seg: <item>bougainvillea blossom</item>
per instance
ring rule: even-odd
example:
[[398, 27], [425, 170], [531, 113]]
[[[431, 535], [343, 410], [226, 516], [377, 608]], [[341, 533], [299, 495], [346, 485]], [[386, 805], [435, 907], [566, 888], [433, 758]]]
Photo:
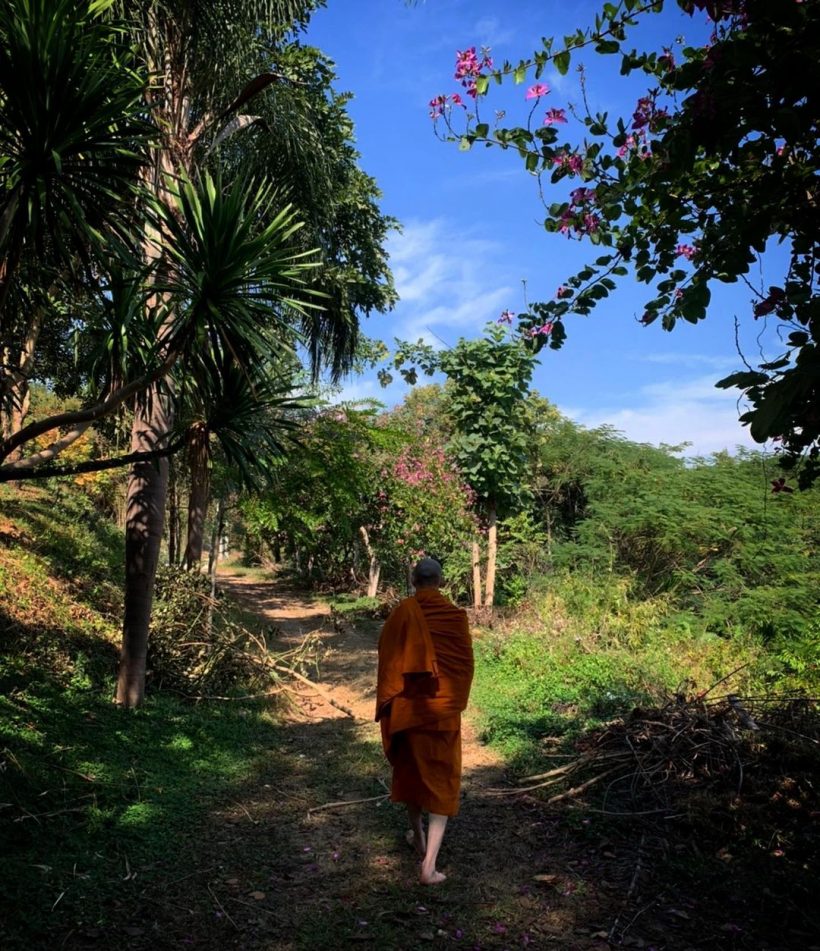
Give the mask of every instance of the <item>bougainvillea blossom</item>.
[[547, 84], [537, 83], [528, 89], [525, 96], [526, 100], [536, 99], [549, 94], [550, 88]]
[[551, 108], [546, 113], [543, 124], [547, 126], [563, 123], [567, 123], [566, 113], [564, 108]]

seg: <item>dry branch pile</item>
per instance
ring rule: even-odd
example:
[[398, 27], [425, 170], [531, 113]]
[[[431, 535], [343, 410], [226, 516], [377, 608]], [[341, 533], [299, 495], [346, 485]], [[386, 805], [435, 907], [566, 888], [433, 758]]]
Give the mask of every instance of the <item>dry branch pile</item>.
[[742, 698], [729, 695], [716, 700], [678, 696], [658, 708], [633, 710], [629, 716], [615, 720], [579, 739], [576, 759], [540, 774], [524, 777], [517, 792], [548, 791], [548, 803], [576, 799], [596, 786], [598, 811], [619, 815], [688, 815], [700, 805], [737, 807], [752, 802], [776, 810], [786, 808], [794, 819], [816, 824], [820, 814], [820, 712], [814, 699]]

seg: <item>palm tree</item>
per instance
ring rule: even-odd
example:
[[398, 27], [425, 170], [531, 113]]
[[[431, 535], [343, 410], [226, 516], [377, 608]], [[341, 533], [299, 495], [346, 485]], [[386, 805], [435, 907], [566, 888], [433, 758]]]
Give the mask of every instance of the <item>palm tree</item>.
[[92, 0], [8, 0], [0, 6], [0, 200], [0, 399], [5, 439], [22, 428], [27, 387], [39, 338], [49, 315], [48, 290], [70, 279], [92, 282], [115, 251], [133, 248], [135, 188], [150, 128], [144, 119], [145, 77], [138, 70], [119, 23], [102, 21]]
[[[119, 11], [134, 21], [133, 35], [151, 77], [150, 112], [160, 135], [146, 178], [146, 185], [168, 212], [166, 223], [174, 220], [173, 182], [182, 177], [194, 182], [207, 164], [219, 161], [219, 152], [264, 120], [239, 111], [260, 101], [263, 93], [296, 88], [301, 81], [293, 78], [304, 55], [289, 54], [288, 36], [305, 24], [320, 0], [153, 0], [148, 3], [119, 0]], [[150, 591], [158, 558], [168, 481], [168, 460], [160, 458], [155, 464], [135, 466], [129, 481], [126, 533], [126, 601], [122, 659], [117, 696], [119, 702], [129, 707], [141, 702], [143, 659], [150, 617]], [[336, 275], [326, 271], [327, 284], [340, 288], [341, 306], [297, 310], [305, 343], [315, 368], [328, 361], [334, 374], [342, 372], [352, 357], [358, 324], [353, 309], [344, 298], [344, 285], [368, 283], [358, 275]], [[304, 108], [278, 111], [264, 123], [279, 146], [272, 152], [288, 155], [292, 182], [326, 182], [325, 192], [315, 191], [299, 207], [308, 208], [312, 199], [316, 217], [322, 213], [315, 197], [340, 193], [339, 184], [326, 172], [345, 163], [331, 161], [317, 140], [317, 148], [307, 156], [301, 151], [298, 130], [305, 125], [307, 112]], [[161, 452], [173, 427], [173, 411], [167, 388], [157, 384], [138, 405], [132, 432], [132, 451], [140, 455]], [[348, 195], [348, 206], [375, 207], [371, 194]], [[146, 256], [149, 260], [166, 238], [160, 229], [155, 240], [146, 240]], [[377, 229], [358, 234], [371, 248], [380, 239]], [[380, 276], [387, 273], [383, 252], [372, 252]], [[173, 334], [176, 318], [170, 313], [160, 335]], [[350, 139], [349, 119], [342, 125], [342, 139]], [[171, 272], [182, 265], [181, 257], [170, 260]], [[277, 352], [279, 341], [271, 341], [271, 352]], [[248, 366], [238, 354], [238, 365]], [[282, 72], [275, 67], [282, 60]]]
[[[162, 254], [153, 293], [165, 303], [157, 324], [162, 345], [185, 354], [176, 366], [185, 381], [193, 369], [200, 369], [200, 380], [213, 389], [224, 389], [240, 369], [245, 378], [292, 337], [290, 312], [304, 313], [310, 305], [306, 276], [313, 267], [312, 255], [292, 250], [292, 239], [301, 227], [290, 207], [282, 208], [278, 193], [268, 185], [250, 187], [240, 179], [226, 187], [206, 173], [197, 182], [183, 181], [177, 191], [167, 191], [174, 201], [170, 208], [158, 204], [156, 234], [161, 234]], [[123, 645], [116, 700], [127, 708], [138, 705], [143, 699], [148, 636], [155, 575], [163, 529], [165, 496], [156, 490], [167, 477], [167, 458], [136, 463], [130, 474], [126, 507], [126, 593]], [[171, 435], [171, 426], [164, 407], [174, 405], [180, 395], [170, 376], [140, 398], [137, 416], [141, 423], [165, 427], [151, 435], [156, 442]], [[229, 364], [220, 363], [220, 356], [229, 357]]]
[[[356, 312], [389, 307], [394, 295], [382, 243], [390, 221], [378, 212], [376, 184], [359, 170], [343, 99], [328, 92], [330, 66], [313, 50], [288, 42], [321, 0], [13, 0], [0, 8], [4, 60], [0, 64], [0, 134], [11, 158], [0, 170], [0, 304], [24, 285], [13, 280], [28, 255], [79, 271], [93, 286], [105, 349], [89, 377], [91, 400], [80, 409], [30, 423], [0, 440], [0, 480], [38, 473], [95, 422], [135, 399], [131, 453], [100, 466], [134, 461], [128, 488], [126, 603], [118, 697], [126, 707], [140, 703], [154, 573], [158, 557], [167, 488], [167, 457], [181, 441], [173, 438], [176, 395], [172, 370], [192, 353], [231, 353], [232, 367], [245, 373], [300, 340], [316, 371], [323, 362], [338, 376], [351, 360], [358, 326]], [[31, 47], [44, 64], [52, 52], [40, 35], [66, 39], [50, 69], [30, 67], [31, 91], [44, 76], [49, 85], [28, 127], [17, 115], [12, 80]], [[281, 218], [284, 201], [261, 184], [270, 166], [307, 225], [295, 230], [291, 211]], [[204, 253], [224, 246], [228, 206], [246, 228], [224, 256]], [[38, 128], [46, 144], [65, 132], [66, 148], [24, 147], [21, 129]], [[23, 160], [36, 153], [45, 172], [28, 185]], [[19, 460], [13, 454], [52, 432], [53, 442]], [[82, 71], [98, 61], [108, 69], [104, 82], [93, 83]], [[98, 128], [78, 105], [93, 107], [96, 92], [102, 117]], [[309, 292], [307, 274], [325, 293], [321, 309]], [[41, 27], [50, 12], [77, 27]], [[12, 357], [3, 378], [19, 378], [20, 358]], [[311, 271], [304, 256], [315, 247], [322, 253]], [[26, 337], [14, 328], [21, 355]], [[69, 109], [61, 95], [72, 90]], [[194, 259], [212, 271], [195, 270]]]

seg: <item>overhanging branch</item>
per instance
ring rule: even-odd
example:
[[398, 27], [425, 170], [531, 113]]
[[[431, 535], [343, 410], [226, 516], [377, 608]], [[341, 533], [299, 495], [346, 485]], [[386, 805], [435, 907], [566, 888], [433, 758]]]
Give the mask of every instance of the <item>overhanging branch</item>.
[[174, 455], [185, 445], [187, 436], [184, 435], [167, 446], [157, 450], [130, 453], [123, 456], [100, 460], [92, 460], [67, 466], [44, 466], [33, 469], [17, 469], [10, 467], [0, 467], [0, 483], [75, 475], [104, 471], [137, 463], [157, 460]]

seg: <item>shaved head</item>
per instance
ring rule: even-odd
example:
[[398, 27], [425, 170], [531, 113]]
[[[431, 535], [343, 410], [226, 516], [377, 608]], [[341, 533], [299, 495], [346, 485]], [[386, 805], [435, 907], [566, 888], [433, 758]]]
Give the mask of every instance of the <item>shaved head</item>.
[[432, 558], [426, 557], [418, 562], [415, 566], [412, 573], [412, 584], [416, 587], [440, 587], [442, 580], [442, 566], [438, 561]]

